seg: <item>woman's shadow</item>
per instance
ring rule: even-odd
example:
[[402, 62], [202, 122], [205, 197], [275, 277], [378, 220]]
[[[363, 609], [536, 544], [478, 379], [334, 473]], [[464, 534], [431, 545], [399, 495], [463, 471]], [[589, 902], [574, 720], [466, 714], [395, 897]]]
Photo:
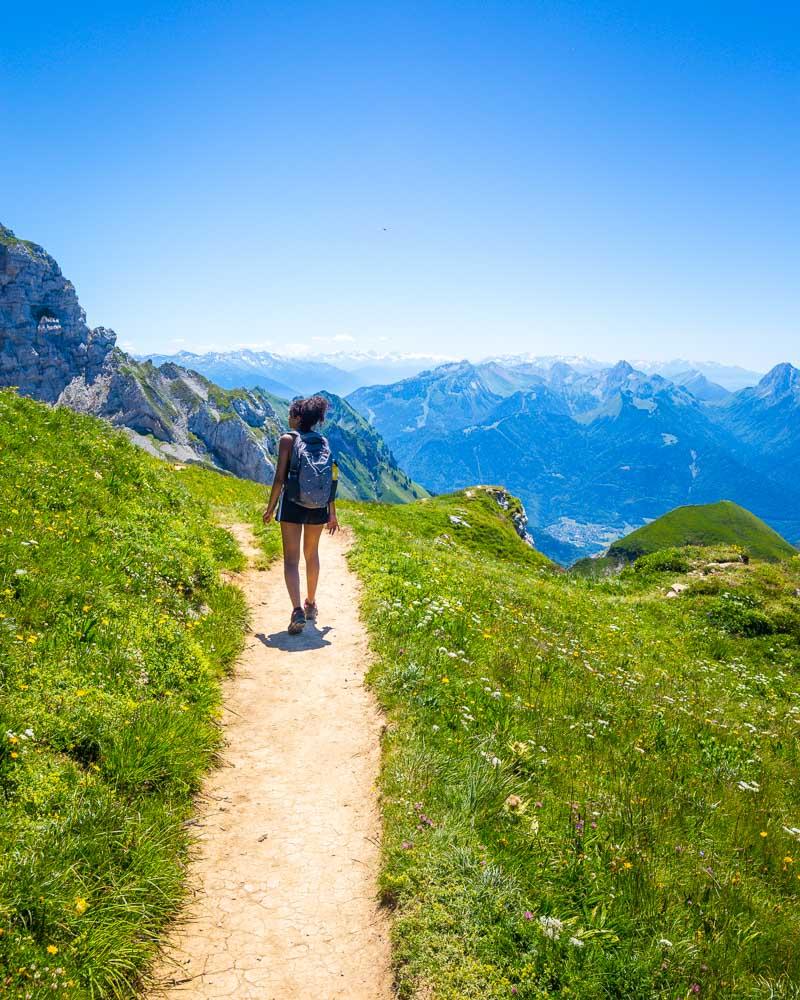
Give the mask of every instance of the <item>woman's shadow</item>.
[[331, 630], [331, 626], [325, 626], [320, 630], [315, 624], [307, 623], [303, 631], [295, 635], [291, 635], [285, 630], [269, 634], [261, 633], [256, 633], [256, 638], [268, 648], [281, 650], [287, 652], [297, 652], [318, 649], [332, 644], [326, 637], [327, 633]]

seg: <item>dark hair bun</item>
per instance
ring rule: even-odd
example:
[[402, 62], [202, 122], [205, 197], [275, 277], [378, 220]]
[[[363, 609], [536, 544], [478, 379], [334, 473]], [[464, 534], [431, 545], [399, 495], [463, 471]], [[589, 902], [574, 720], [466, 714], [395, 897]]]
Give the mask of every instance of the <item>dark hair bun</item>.
[[324, 420], [330, 403], [324, 396], [316, 395], [310, 397], [297, 399], [292, 402], [289, 409], [289, 416], [293, 418], [299, 418], [301, 432], [308, 432], [316, 425]]

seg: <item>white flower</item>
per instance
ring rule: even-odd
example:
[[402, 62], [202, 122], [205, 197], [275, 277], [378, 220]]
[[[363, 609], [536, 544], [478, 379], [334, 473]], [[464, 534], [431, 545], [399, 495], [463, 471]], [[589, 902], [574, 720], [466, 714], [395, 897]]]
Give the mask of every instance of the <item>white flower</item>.
[[24, 732], [24, 735], [28, 738], [34, 738], [34, 732], [31, 728], [27, 728]]
[[548, 916], [539, 916], [539, 923], [545, 936], [553, 940], [559, 940], [563, 928], [563, 922], [557, 918]]
[[582, 948], [585, 946], [585, 942], [579, 938], [575, 937], [569, 937], [569, 943], [573, 946], [577, 948]]

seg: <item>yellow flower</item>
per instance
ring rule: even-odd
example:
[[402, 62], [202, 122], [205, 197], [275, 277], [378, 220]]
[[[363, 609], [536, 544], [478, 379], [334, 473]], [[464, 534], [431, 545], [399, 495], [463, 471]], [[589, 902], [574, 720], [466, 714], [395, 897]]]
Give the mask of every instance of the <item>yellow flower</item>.
[[762, 838], [766, 838], [768, 835], [768, 831], [762, 831], [761, 830], [760, 835]]
[[441, 678], [441, 682], [445, 684], [447, 684], [449, 683], [449, 679], [446, 675]]
[[59, 950], [57, 946], [51, 944], [47, 946], [47, 950], [48, 954], [54, 955], [58, 953]]
[[624, 869], [629, 869], [633, 867], [632, 863], [630, 861], [626, 861], [622, 864]]
[[82, 609], [84, 611], [82, 612], [87, 612], [91, 609], [91, 605], [87, 604], [85, 604]]
[[793, 859], [792, 857], [787, 855], [783, 859], [784, 864], [793, 864]]
[[75, 693], [77, 697], [82, 697], [86, 695], [87, 693], [86, 689], [77, 689]]
[[16, 759], [18, 757], [18, 753], [16, 751], [12, 751], [10, 755], [12, 759]]
[[86, 911], [88, 907], [88, 903], [86, 899], [80, 896], [75, 898], [75, 912], [79, 915], [83, 915]]

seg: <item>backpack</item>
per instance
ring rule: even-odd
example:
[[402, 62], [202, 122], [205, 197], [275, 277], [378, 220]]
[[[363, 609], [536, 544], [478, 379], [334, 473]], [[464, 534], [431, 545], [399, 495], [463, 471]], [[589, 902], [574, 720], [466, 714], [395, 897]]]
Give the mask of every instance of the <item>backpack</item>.
[[333, 481], [333, 457], [327, 438], [314, 431], [306, 432], [290, 431], [294, 439], [285, 488], [287, 499], [305, 508], [317, 509], [326, 507], [330, 500]]

